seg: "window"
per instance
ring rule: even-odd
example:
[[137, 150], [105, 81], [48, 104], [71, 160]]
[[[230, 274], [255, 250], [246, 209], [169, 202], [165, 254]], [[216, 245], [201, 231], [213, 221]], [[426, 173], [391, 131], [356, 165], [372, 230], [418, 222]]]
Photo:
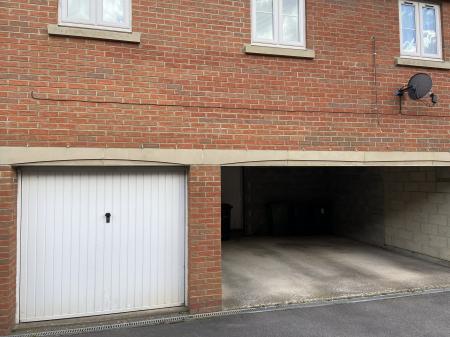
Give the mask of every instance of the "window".
[[59, 24], [62, 25], [112, 30], [127, 31], [131, 31], [131, 0], [59, 0]]
[[401, 40], [401, 56], [419, 57], [424, 58], [442, 59], [442, 44], [440, 14], [440, 7], [435, 4], [431, 4], [413, 1], [400, 1], [400, 26]]
[[273, 46], [305, 47], [305, 0], [252, 0], [252, 42], [256, 44], [265, 44]]

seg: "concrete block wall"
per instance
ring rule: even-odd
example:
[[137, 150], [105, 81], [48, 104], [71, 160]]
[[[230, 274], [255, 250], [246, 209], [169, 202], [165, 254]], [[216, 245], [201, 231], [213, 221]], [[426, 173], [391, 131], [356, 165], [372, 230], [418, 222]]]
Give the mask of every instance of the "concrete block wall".
[[386, 245], [415, 252], [436, 258], [450, 261], [450, 167], [402, 167], [380, 168], [374, 167], [360, 168], [285, 168], [281, 169], [269, 168], [246, 168], [245, 191], [246, 226], [250, 227], [250, 233], [256, 233], [267, 230], [269, 219], [267, 212], [267, 202], [288, 201], [307, 205], [312, 200], [331, 200], [332, 212], [333, 233], [368, 243], [382, 246]]
[[328, 196], [329, 176], [327, 168], [286, 168], [264, 167], [244, 168], [244, 176], [245, 220], [246, 234], [252, 234], [265, 235], [270, 232], [271, 217], [269, 211], [269, 205], [273, 203], [287, 204], [301, 212], [327, 199]]
[[385, 215], [386, 245], [392, 246], [450, 261], [450, 167], [431, 167], [429, 168], [392, 168], [384, 170], [385, 198]]
[[384, 245], [385, 240], [384, 223], [384, 196], [383, 171], [378, 168], [350, 168], [246, 168], [245, 193], [246, 226], [250, 228], [250, 233], [256, 233], [267, 230], [269, 219], [267, 212], [267, 203], [272, 202], [289, 202], [308, 207], [314, 206], [314, 200], [332, 208], [327, 211], [331, 212], [331, 227], [329, 234], [333, 233], [376, 245]]
[[243, 168], [239, 167], [228, 167], [222, 169], [222, 182], [223, 186], [222, 191], [222, 202], [230, 205], [233, 207], [231, 211], [231, 230], [243, 230]]
[[335, 234], [345, 236], [360, 241], [377, 245], [384, 245], [385, 241], [384, 214], [384, 188], [382, 172], [379, 168], [337, 168], [333, 173], [332, 183], [330, 189], [330, 193], [333, 197], [334, 203], [334, 230]]

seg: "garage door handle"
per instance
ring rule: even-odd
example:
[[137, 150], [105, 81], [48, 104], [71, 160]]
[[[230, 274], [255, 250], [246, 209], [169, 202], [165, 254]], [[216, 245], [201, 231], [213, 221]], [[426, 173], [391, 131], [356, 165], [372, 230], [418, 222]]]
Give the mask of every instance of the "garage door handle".
[[106, 223], [110, 223], [111, 217], [111, 213], [105, 213], [106, 221]]

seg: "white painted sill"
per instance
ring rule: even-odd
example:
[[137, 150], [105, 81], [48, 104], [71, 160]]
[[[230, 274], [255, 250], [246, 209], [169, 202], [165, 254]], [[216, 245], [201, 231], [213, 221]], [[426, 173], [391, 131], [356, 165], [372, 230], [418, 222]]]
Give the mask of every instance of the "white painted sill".
[[298, 58], [313, 59], [315, 58], [315, 51], [310, 49], [300, 49], [294, 48], [276, 47], [264, 46], [248, 44], [244, 46], [244, 52], [247, 54], [268, 55], [273, 56], [278, 56]]
[[395, 64], [398, 66], [421, 67], [419, 68], [432, 68], [437, 69], [450, 70], [450, 62], [448, 61], [434, 60], [428, 60], [411, 58], [401, 57], [396, 57], [395, 60]]
[[82, 38], [99, 39], [101, 40], [116, 41], [134, 43], [140, 43], [141, 33], [137, 32], [122, 32], [96, 29], [73, 27], [65, 26], [61, 26], [54, 24], [49, 24], [47, 27], [49, 35], [56, 36], [78, 37]]

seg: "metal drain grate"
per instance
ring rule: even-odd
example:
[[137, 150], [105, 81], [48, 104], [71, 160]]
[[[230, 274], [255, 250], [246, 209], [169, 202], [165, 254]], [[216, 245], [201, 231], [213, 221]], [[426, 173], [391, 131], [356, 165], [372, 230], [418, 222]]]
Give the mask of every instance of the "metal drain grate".
[[441, 288], [439, 289], [429, 289], [425, 290], [421, 289], [406, 290], [402, 292], [394, 292], [385, 294], [360, 296], [317, 301], [305, 303], [296, 304], [274, 305], [270, 306], [228, 310], [217, 312], [197, 314], [191, 314], [159, 318], [139, 321], [110, 324], [78, 328], [74, 328], [11, 335], [10, 337], [35, 337], [54, 336], [73, 335], [85, 333], [98, 332], [135, 327], [142, 327], [178, 323], [194, 320], [217, 317], [231, 316], [241, 314], [250, 314], [306, 308], [320, 307], [324, 306], [341, 304], [358, 303], [372, 301], [392, 299], [397, 298], [439, 293], [450, 292], [450, 288]]

